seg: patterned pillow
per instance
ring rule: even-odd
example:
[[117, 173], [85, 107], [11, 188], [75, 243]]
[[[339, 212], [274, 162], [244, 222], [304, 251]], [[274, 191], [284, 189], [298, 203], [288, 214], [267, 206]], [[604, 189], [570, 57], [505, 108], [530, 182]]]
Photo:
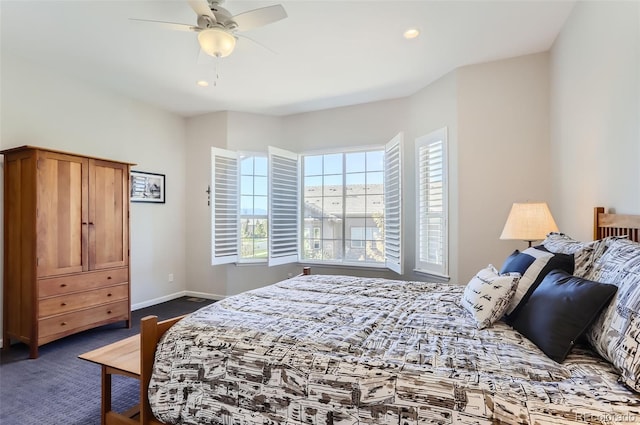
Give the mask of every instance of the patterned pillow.
[[506, 311], [509, 321], [514, 320], [517, 315], [520, 308], [524, 305], [531, 294], [549, 272], [555, 269], [561, 269], [572, 275], [574, 265], [573, 256], [565, 254], [556, 254], [531, 247], [523, 251], [504, 268], [501, 272], [516, 272], [522, 274], [514, 296]]
[[563, 233], [551, 232], [546, 237], [542, 244], [548, 251], [554, 253], [573, 254], [588, 245], [588, 243], [575, 240]]
[[628, 239], [625, 237], [620, 237], [614, 236], [590, 242], [582, 249], [574, 253], [574, 261], [575, 265], [573, 275], [584, 278], [592, 275], [592, 270], [597, 260], [604, 254], [611, 244], [617, 240], [624, 239]]
[[593, 325], [587, 334], [588, 339], [596, 351], [621, 371], [621, 381], [637, 392], [640, 392], [640, 244], [624, 239], [615, 239], [604, 254], [595, 260], [593, 266], [589, 272], [587, 279], [613, 284], [617, 286], [618, 290], [610, 305], [603, 312]]
[[466, 287], [461, 300], [462, 306], [471, 313], [476, 323], [477, 329], [483, 329], [489, 327], [497, 320], [503, 316], [504, 312], [516, 290], [517, 285], [520, 278], [520, 274], [516, 273], [499, 274], [493, 265], [489, 265], [488, 267], [479, 271], [470, 281]]

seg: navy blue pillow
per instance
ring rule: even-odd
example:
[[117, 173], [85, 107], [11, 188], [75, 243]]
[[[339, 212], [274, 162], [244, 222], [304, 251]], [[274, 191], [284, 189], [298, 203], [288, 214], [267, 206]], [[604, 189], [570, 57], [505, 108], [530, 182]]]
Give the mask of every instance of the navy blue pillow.
[[577, 340], [585, 332], [611, 300], [618, 288], [614, 285], [601, 283], [580, 278], [569, 274], [561, 270], [553, 270], [547, 274], [522, 307], [512, 326], [535, 344], [550, 358], [559, 363], [563, 362]]
[[[536, 247], [531, 247], [520, 253], [508, 263], [507, 267], [503, 266], [505, 270], [504, 273], [511, 272], [519, 272], [523, 277], [531, 265], [537, 260], [528, 252], [545, 251], [547, 255], [551, 255], [537, 275], [528, 275], [527, 279], [521, 278], [518, 291], [514, 300], [518, 303], [516, 307], [507, 314], [506, 320], [510, 325], [516, 319], [521, 309], [534, 291], [550, 271], [558, 269], [566, 272], [571, 275], [574, 270], [574, 259], [573, 255], [557, 253], [552, 254], [545, 250], [541, 250]], [[520, 288], [526, 291], [523, 295], [519, 296]], [[527, 280], [532, 278], [533, 281]]]
[[505, 261], [502, 266], [500, 270], [500, 274], [515, 272], [519, 273], [522, 275], [534, 261], [535, 259], [534, 257], [522, 253], [516, 249]]

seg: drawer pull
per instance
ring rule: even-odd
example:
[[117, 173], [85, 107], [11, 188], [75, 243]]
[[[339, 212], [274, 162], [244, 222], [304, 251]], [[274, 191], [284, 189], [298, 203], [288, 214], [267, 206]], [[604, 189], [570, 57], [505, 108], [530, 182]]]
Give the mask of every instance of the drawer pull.
[[108, 275], [107, 280], [111, 280], [112, 278], [113, 277], [109, 276]]
[[59, 286], [62, 288], [66, 287], [68, 285], [65, 283], [63, 283]]
[[110, 297], [113, 295], [110, 293], [108, 293], [107, 296]]
[[112, 314], [112, 311], [110, 310], [107, 311], [108, 314]]
[[66, 302], [62, 302], [61, 305], [62, 307], [63, 305], [63, 307], [67, 305]]
[[66, 326], [67, 324], [67, 322], [61, 322], [61, 326]]

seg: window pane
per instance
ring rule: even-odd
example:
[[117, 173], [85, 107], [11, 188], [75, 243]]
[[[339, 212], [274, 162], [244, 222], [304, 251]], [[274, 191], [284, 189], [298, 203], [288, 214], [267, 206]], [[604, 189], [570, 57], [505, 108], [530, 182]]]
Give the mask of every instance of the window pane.
[[323, 170], [325, 175], [332, 174], [342, 174], [343, 170], [343, 154], [330, 154], [328, 155], [324, 155], [324, 165]]
[[325, 239], [323, 242], [323, 259], [330, 261], [338, 261], [343, 259], [342, 250], [342, 240], [329, 240]]
[[384, 216], [384, 195], [370, 195], [366, 197], [366, 212], [368, 216], [376, 215], [379, 216]]
[[254, 229], [254, 237], [257, 238], [266, 238], [268, 233], [268, 221], [265, 217], [261, 219], [255, 219], [254, 224], [255, 222]]
[[343, 214], [343, 197], [325, 197], [323, 204], [323, 216], [326, 217], [342, 218]]
[[241, 241], [241, 258], [250, 258], [253, 256], [254, 252], [253, 245], [254, 247], [253, 240], [253, 239], [242, 238]]
[[267, 258], [268, 254], [268, 248], [267, 239], [265, 238], [254, 239], [254, 258], [259, 259], [263, 259]]
[[343, 224], [342, 220], [329, 219], [325, 218], [324, 220], [323, 218], [322, 237], [324, 239], [339, 239], [341, 240], [343, 236], [342, 232], [343, 228]]
[[315, 176], [311, 177], [304, 177], [304, 197], [321, 196], [322, 194], [323, 180], [323, 176]]
[[241, 196], [240, 205], [240, 214], [243, 215], [252, 215], [254, 214], [253, 207], [253, 196]]
[[345, 249], [344, 260], [350, 262], [358, 262], [365, 261], [366, 245], [365, 240], [352, 240], [351, 243], [347, 243]]
[[241, 175], [253, 175], [254, 167], [254, 158], [252, 157], [243, 157], [240, 162], [241, 170]]
[[255, 196], [254, 199], [254, 214], [257, 215], [262, 215], [266, 216], [268, 213], [268, 206], [267, 197], [265, 196]]
[[322, 197], [311, 197], [305, 198], [304, 213], [304, 217], [322, 217], [322, 213], [323, 209], [322, 207], [323, 199]]
[[320, 155], [315, 156], [304, 156], [304, 176], [318, 175], [322, 175], [322, 162], [323, 157]]
[[351, 186], [364, 186], [366, 183], [366, 173], [354, 173], [350, 174], [346, 174], [345, 179], [346, 179], [347, 191], [352, 191], [356, 189]]
[[384, 263], [384, 241], [366, 241], [366, 260], [364, 260], [368, 262], [379, 263]]
[[243, 239], [249, 238], [253, 238], [254, 233], [254, 220], [252, 219], [242, 219], [241, 222], [240, 232]]
[[366, 177], [368, 186], [377, 186], [378, 190], [378, 193], [383, 193], [384, 176], [384, 172], [368, 172]]
[[257, 176], [267, 176], [268, 174], [268, 158], [266, 157], [255, 157], [254, 170], [254, 174]]
[[384, 151], [372, 151], [366, 153], [366, 159], [367, 171], [384, 171]]
[[324, 177], [324, 188], [323, 192], [324, 196], [342, 196], [342, 189], [343, 175], [328, 175]]
[[266, 197], [268, 193], [268, 180], [266, 176], [264, 177], [259, 176], [254, 178], [254, 194], [257, 195], [264, 196]]
[[359, 196], [347, 196], [345, 199], [345, 210], [348, 215], [355, 216], [364, 216], [365, 214], [366, 202], [366, 198], [363, 194]]
[[358, 152], [356, 153], [349, 153], [345, 155], [346, 159], [345, 158], [346, 164], [346, 172], [349, 173], [358, 172], [362, 172], [366, 171], [366, 154], [363, 152]]
[[252, 195], [253, 193], [253, 176], [243, 176], [245, 175], [241, 176], [240, 185], [240, 190], [242, 195]]

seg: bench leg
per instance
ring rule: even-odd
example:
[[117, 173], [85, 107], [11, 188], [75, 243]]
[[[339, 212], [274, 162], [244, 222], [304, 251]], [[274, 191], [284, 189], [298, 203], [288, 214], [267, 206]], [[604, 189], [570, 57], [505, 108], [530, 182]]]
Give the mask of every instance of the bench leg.
[[112, 379], [112, 375], [107, 370], [107, 368], [104, 364], [102, 367], [102, 380], [101, 378], [102, 386], [101, 414], [101, 424], [106, 425], [106, 416], [107, 412], [111, 411], [111, 401]]

